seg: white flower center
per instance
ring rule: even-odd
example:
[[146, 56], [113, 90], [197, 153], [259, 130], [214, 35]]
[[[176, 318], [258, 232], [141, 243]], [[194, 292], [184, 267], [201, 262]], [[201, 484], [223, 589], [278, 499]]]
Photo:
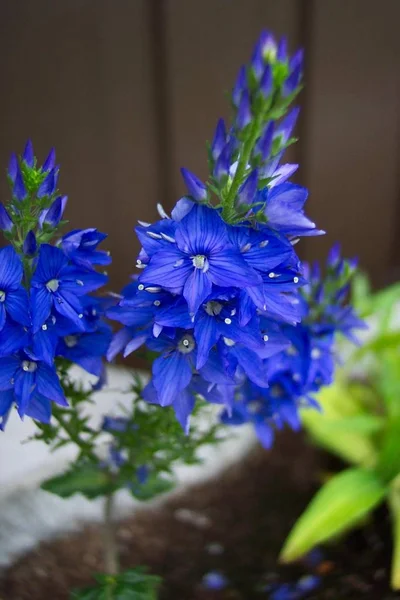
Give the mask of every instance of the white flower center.
[[219, 315], [222, 310], [223, 306], [222, 304], [216, 301], [208, 301], [204, 306], [204, 308], [207, 314], [211, 316], [215, 316]]
[[49, 280], [46, 284], [46, 289], [47, 287], [48, 291], [53, 292], [53, 293], [57, 291], [59, 287], [59, 281], [56, 279], [51, 279], [53, 280]]
[[208, 269], [208, 264], [207, 257], [204, 255], [196, 255], [190, 258], [192, 258], [192, 263], [195, 268], [203, 270], [205, 273]]
[[64, 337], [64, 341], [66, 345], [68, 348], [72, 348], [78, 344], [78, 337], [73, 335], [69, 335]]
[[182, 353], [183, 354], [187, 354], [193, 351], [195, 347], [195, 341], [193, 337], [189, 334], [186, 334], [179, 342], [177, 348], [178, 346], [178, 351]]
[[1, 290], [0, 291], [0, 302], [4, 302], [6, 298], [6, 294], [5, 291]]
[[37, 363], [32, 361], [27, 360], [23, 360], [25, 361], [22, 361], [22, 367], [23, 371], [32, 373], [36, 371], [37, 367]]

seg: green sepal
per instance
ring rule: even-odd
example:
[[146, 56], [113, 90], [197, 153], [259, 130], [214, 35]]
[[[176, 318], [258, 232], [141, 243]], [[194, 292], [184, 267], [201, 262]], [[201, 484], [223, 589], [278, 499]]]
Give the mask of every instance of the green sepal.
[[94, 464], [73, 465], [73, 466], [63, 474], [50, 479], [44, 482], [41, 486], [42, 489], [64, 498], [69, 497], [79, 492], [86, 497], [92, 499], [106, 494], [113, 490], [108, 474], [99, 467]]
[[307, 554], [312, 548], [337, 536], [359, 523], [363, 518], [380, 504], [387, 494], [387, 488], [374, 472], [359, 468], [352, 468], [335, 475], [319, 490], [288, 536], [280, 556], [281, 562], [292, 562]]

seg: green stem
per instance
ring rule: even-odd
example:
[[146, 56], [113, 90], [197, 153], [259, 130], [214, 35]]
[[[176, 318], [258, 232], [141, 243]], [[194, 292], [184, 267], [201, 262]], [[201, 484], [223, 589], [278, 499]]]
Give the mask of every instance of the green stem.
[[234, 212], [234, 204], [237, 193], [241, 184], [255, 143], [258, 137], [260, 124], [263, 118], [263, 113], [260, 113], [257, 118], [254, 119], [249, 134], [239, 158], [237, 168], [227, 195], [223, 204], [222, 216], [225, 221], [229, 222]]
[[58, 408], [54, 406], [53, 409], [53, 416], [58, 423], [62, 428], [68, 435], [69, 439], [79, 448], [84, 456], [88, 458], [93, 462], [98, 462], [98, 459], [94, 453], [92, 449], [92, 445], [84, 440], [82, 440], [78, 434], [74, 432], [68, 421], [63, 417], [62, 412]]
[[104, 563], [105, 573], [110, 576], [110, 584], [108, 588], [108, 599], [113, 600], [113, 590], [114, 586], [113, 577], [119, 574], [118, 555], [115, 532], [115, 526], [113, 521], [114, 493], [110, 493], [105, 496], [103, 529], [104, 549]]

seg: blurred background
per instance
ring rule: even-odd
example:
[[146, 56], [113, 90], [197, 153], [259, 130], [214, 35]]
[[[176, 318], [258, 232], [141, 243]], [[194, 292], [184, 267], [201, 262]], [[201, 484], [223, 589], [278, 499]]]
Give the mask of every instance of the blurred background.
[[340, 240], [347, 255], [358, 255], [378, 287], [400, 276], [400, 34], [400, 0], [171, 0], [0, 0], [0, 199], [8, 198], [5, 171], [11, 151], [22, 151], [26, 138], [32, 138], [38, 158], [43, 161], [50, 147], [55, 145], [61, 168], [60, 190], [69, 196], [67, 216], [74, 227], [96, 227], [109, 233], [108, 247], [115, 261], [109, 270], [112, 288], [119, 289], [133, 271], [138, 245], [132, 230], [137, 219], [155, 220], [157, 201], [169, 210], [183, 190], [178, 167], [185, 166], [200, 176], [206, 176], [205, 140], [211, 138], [218, 116], [228, 116], [227, 96], [240, 65], [249, 59], [252, 47], [263, 27], [288, 36], [292, 50], [301, 44], [306, 49], [306, 87], [301, 96], [303, 112], [296, 132], [301, 141], [291, 150], [290, 159], [302, 163], [297, 180], [310, 188], [308, 214], [329, 234], [323, 238], [302, 241], [298, 252], [306, 259], [322, 258], [333, 241]]

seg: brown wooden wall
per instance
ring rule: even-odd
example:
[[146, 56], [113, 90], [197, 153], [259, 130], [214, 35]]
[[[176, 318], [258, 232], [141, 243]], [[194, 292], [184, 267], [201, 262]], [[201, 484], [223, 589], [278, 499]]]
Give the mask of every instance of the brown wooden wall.
[[[157, 201], [169, 208], [182, 191], [178, 167], [186, 166], [202, 176], [206, 173], [205, 140], [210, 138], [218, 117], [228, 112], [224, 92], [230, 89], [239, 65], [246, 60], [262, 27], [288, 36], [292, 47], [305, 45], [307, 60], [306, 88], [302, 96], [303, 114], [298, 131], [302, 139], [291, 156], [301, 161], [300, 180], [310, 188], [309, 213], [328, 234], [325, 238], [303, 241], [301, 251], [307, 259], [321, 257], [336, 238], [342, 241], [346, 253], [358, 254], [378, 285], [400, 274], [399, 222], [400, 218], [400, 34], [400, 0], [181, 0], [0, 0], [0, 163], [5, 169], [10, 151], [22, 149], [25, 139], [31, 136], [40, 158], [54, 144], [62, 167], [61, 188], [70, 198], [68, 216], [74, 226], [96, 226], [110, 234], [108, 246], [115, 258], [111, 272], [113, 286], [119, 289], [133, 269], [137, 246], [132, 230], [137, 219], [153, 220]], [[0, 197], [6, 198], [5, 175], [0, 181]]]

